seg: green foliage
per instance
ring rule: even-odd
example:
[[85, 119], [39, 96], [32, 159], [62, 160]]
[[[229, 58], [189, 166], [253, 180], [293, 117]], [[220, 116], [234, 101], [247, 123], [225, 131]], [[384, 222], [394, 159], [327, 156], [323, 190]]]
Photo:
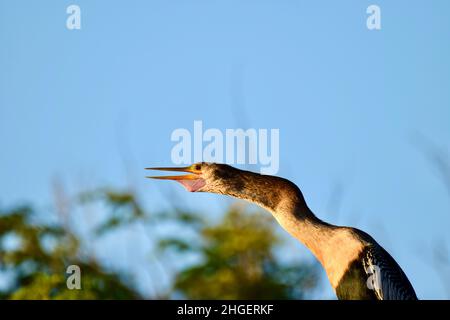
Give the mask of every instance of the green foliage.
[[79, 200], [83, 204], [99, 201], [104, 202], [110, 211], [108, 219], [98, 227], [96, 231], [97, 235], [101, 235], [112, 230], [144, 218], [145, 216], [143, 209], [139, 204], [134, 193], [130, 192], [119, 192], [106, 188], [89, 192], [85, 192], [80, 195]]
[[[31, 223], [30, 219], [33, 215], [33, 211], [29, 207], [24, 207], [0, 213], [0, 271], [12, 271], [14, 280], [12, 286], [5, 292], [0, 293], [2, 297], [13, 299], [131, 299], [139, 297], [134, 291], [121, 282], [119, 275], [109, 274], [94, 262], [82, 259], [79, 250], [79, 239], [71, 232], [59, 226], [48, 226]], [[83, 290], [69, 290], [66, 285], [66, 267], [73, 264], [79, 266], [83, 273]], [[8, 243], [8, 236], [10, 241], [14, 239], [15, 245], [11, 247]]]
[[[184, 232], [149, 239], [157, 242], [157, 258], [163, 263], [166, 251], [171, 250], [176, 256], [171, 255], [171, 263], [182, 261], [183, 254], [195, 254], [202, 257], [202, 261], [179, 271], [175, 276], [172, 291], [157, 295], [161, 297], [173, 297], [176, 292], [190, 299], [302, 299], [317, 283], [317, 266], [301, 263], [286, 265], [277, 260], [273, 253], [280, 241], [274, 230], [274, 221], [270, 215], [250, 212], [232, 207], [219, 224], [214, 225], [200, 215], [178, 209], [152, 214], [146, 213], [133, 192], [118, 192], [106, 188], [82, 194], [71, 208], [88, 204], [100, 205], [95, 207], [107, 211], [107, 217], [94, 231], [91, 239], [126, 227], [130, 224], [138, 222], [153, 230], [167, 223], [181, 227]], [[0, 210], [0, 273], [11, 275], [11, 284], [6, 291], [0, 292], [0, 298], [13, 299], [127, 299], [142, 298], [129, 282], [125, 281], [123, 274], [109, 272], [91, 256], [83, 256], [83, 239], [67, 227], [36, 223], [36, 214], [31, 207], [22, 207], [11, 210]], [[82, 290], [69, 290], [66, 285], [67, 277], [66, 270], [69, 265], [78, 265], [82, 271]], [[189, 232], [194, 238], [188, 237]]]
[[185, 250], [189, 248], [203, 256], [202, 262], [184, 270], [177, 275], [175, 282], [175, 289], [183, 293], [187, 298], [194, 299], [301, 299], [305, 297], [305, 293], [316, 286], [318, 277], [315, 266], [302, 263], [291, 265], [285, 265], [276, 260], [273, 254], [273, 248], [281, 242], [274, 232], [273, 221], [267, 214], [245, 212], [235, 208], [228, 212], [220, 224], [212, 226], [205, 224], [202, 230], [203, 245], [199, 247], [193, 247], [189, 241], [177, 240], [173, 239], [169, 242], [163, 242], [162, 245], [167, 249], [171, 243], [177, 250], [181, 248]]
[[68, 290], [66, 284], [66, 278], [60, 273], [47, 274], [36, 272], [28, 283], [23, 285], [11, 294], [10, 299], [23, 300], [46, 300], [50, 299], [61, 300], [80, 300], [103, 299], [134, 299], [139, 298], [137, 294], [118, 280], [116, 275], [105, 274], [98, 270], [90, 268], [89, 266], [83, 265], [79, 267], [83, 270], [83, 285], [81, 290]]

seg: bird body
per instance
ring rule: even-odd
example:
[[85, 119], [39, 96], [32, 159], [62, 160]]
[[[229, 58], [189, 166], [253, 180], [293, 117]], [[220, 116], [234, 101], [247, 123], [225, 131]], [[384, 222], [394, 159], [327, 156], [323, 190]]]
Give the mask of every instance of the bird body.
[[198, 163], [189, 167], [183, 168], [148, 168], [152, 169], [189, 172], [188, 175], [175, 176], [151, 177], [158, 179], [166, 179], [178, 181], [190, 192], [208, 192], [227, 195], [254, 203], [268, 210], [286, 231], [301, 242], [314, 254], [325, 270], [331, 285], [339, 299], [368, 299], [389, 300], [417, 299], [415, 292], [407, 277], [392, 257], [369, 235], [358, 229], [333, 225], [325, 222], [316, 217], [307, 205], [299, 188], [289, 180], [274, 176], [263, 175], [252, 172], [237, 169], [227, 165], [211, 163]]

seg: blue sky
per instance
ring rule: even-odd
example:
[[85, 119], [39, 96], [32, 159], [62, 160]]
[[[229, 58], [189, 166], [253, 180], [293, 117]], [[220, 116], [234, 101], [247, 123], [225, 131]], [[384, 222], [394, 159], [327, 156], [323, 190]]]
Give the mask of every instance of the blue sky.
[[[230, 1], [99, 1], [0, 1], [0, 205], [7, 206], [29, 201], [44, 205], [51, 203], [51, 180], [59, 176], [73, 192], [84, 187], [108, 184], [123, 187], [132, 184], [139, 188], [147, 205], [154, 210], [168, 205], [159, 188], [175, 193], [188, 207], [206, 212], [223, 210], [229, 202], [216, 195], [188, 194], [177, 185], [162, 185], [143, 179], [145, 166], [171, 164], [171, 132], [179, 127], [192, 130], [194, 120], [202, 120], [205, 128], [280, 128], [280, 175], [293, 180], [301, 187], [310, 206], [318, 216], [332, 223], [357, 226], [373, 235], [398, 261], [410, 278], [420, 298], [450, 298], [429, 258], [434, 243], [440, 240], [450, 246], [450, 198], [442, 179], [418, 142], [422, 136], [448, 154], [450, 131], [450, 3], [446, 1]], [[381, 7], [382, 30], [370, 32], [366, 27], [366, 8], [373, 3]], [[66, 9], [72, 3], [81, 7], [81, 30], [67, 30]], [[299, 254], [308, 254], [302, 247], [292, 244]]]

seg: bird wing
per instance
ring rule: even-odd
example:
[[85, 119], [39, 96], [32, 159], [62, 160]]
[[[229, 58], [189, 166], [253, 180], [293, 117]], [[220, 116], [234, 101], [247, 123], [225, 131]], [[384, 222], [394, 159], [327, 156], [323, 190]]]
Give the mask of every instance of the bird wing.
[[369, 245], [363, 257], [363, 266], [367, 276], [367, 284], [370, 289], [374, 290], [375, 294], [379, 300], [417, 300], [417, 297], [411, 284], [405, 274], [400, 267], [387, 251], [378, 245]]

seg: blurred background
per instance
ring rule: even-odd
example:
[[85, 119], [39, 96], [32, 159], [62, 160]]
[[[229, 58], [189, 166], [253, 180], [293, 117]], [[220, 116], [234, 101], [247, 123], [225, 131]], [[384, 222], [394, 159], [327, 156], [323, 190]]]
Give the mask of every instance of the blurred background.
[[[202, 120], [204, 128], [280, 129], [280, 174], [300, 186], [311, 209], [322, 219], [334, 224], [355, 226], [368, 232], [398, 260], [422, 299], [450, 299], [450, 92], [450, 3], [444, 0], [424, 1], [363, 1], [239, 0], [64, 1], [44, 0], [38, 1], [0, 0], [0, 297], [10, 299], [168, 299], [172, 298], [335, 299], [324, 272], [309, 252], [277, 226], [266, 211], [221, 196], [187, 193], [178, 185], [144, 179], [146, 166], [171, 166], [172, 132], [179, 127], [192, 131], [194, 120]], [[367, 8], [374, 3], [381, 8], [381, 30], [366, 29]], [[82, 290], [67, 290], [67, 266], [80, 265]], [[81, 30], [68, 30], [66, 7], [74, 4], [81, 8]]]

